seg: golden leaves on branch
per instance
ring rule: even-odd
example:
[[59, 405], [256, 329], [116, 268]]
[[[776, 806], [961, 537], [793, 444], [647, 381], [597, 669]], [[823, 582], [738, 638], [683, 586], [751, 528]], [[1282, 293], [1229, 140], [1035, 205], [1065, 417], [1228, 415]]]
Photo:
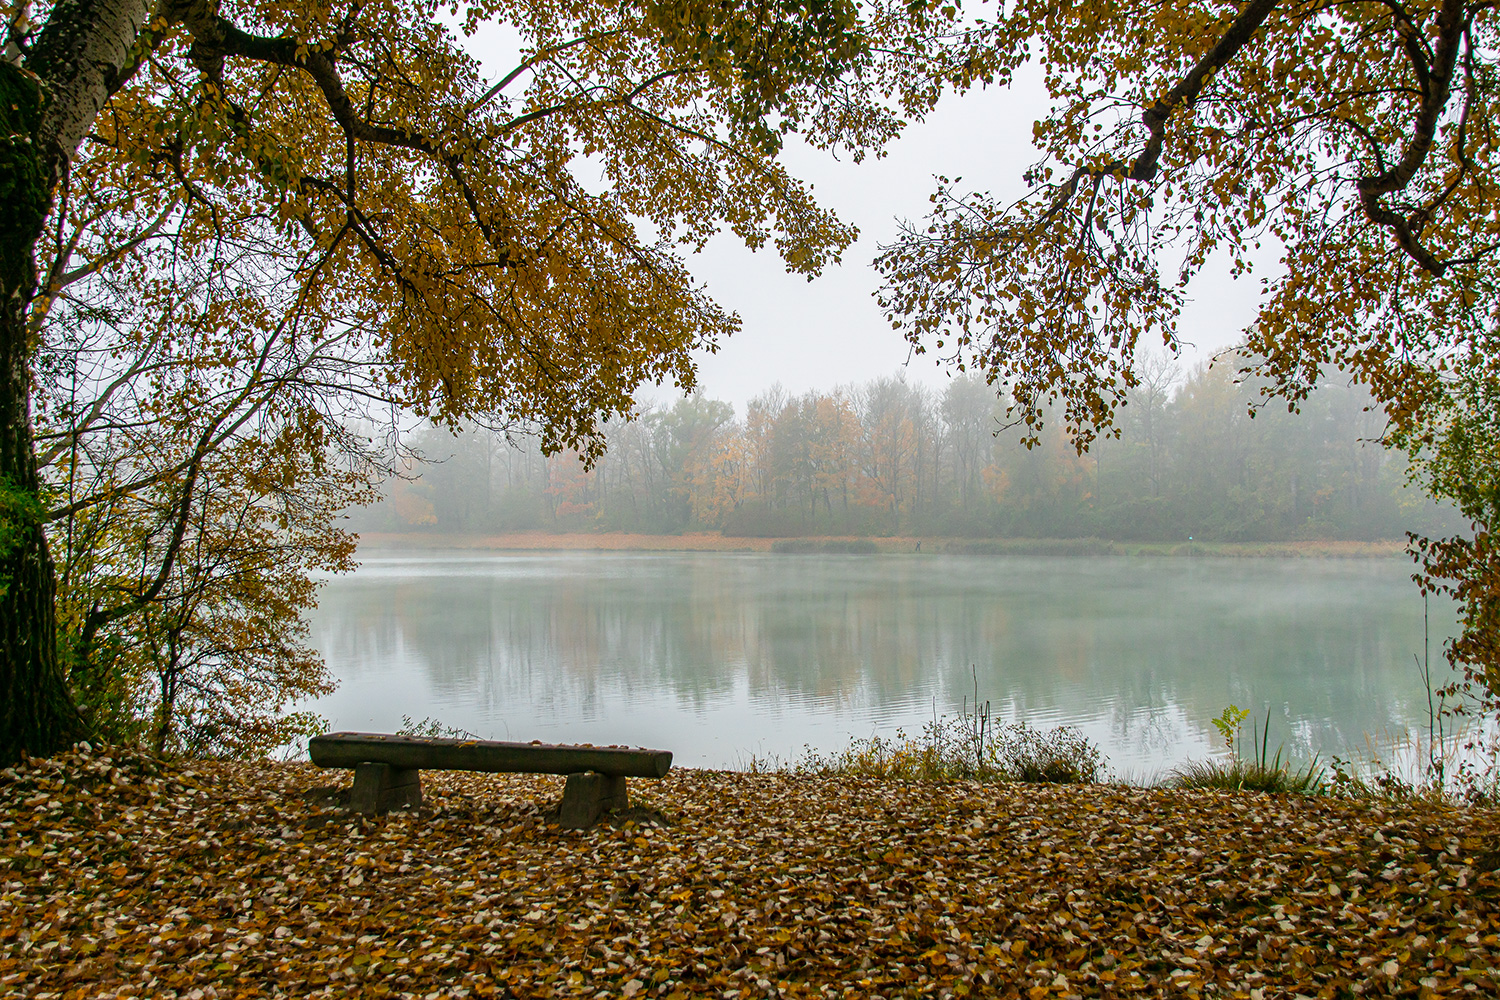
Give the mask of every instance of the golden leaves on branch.
[[[1326, 367], [1342, 367], [1371, 388], [1399, 428], [1414, 426], [1439, 403], [1442, 361], [1483, 341], [1497, 278], [1495, 157], [1488, 136], [1494, 101], [1496, 19], [1485, 5], [1448, 2], [1398, 8], [1375, 2], [1339, 6], [1176, 4], [1147, 11], [1110, 2], [1056, 5], [1024, 2], [1011, 7], [983, 35], [992, 59], [1014, 71], [1031, 56], [1041, 63], [1051, 108], [1039, 110], [1033, 138], [1040, 159], [1025, 175], [1030, 193], [1015, 204], [943, 182], [927, 224], [909, 226], [876, 262], [886, 281], [881, 304], [917, 348], [937, 349], [960, 367], [974, 366], [1014, 393], [1028, 420], [1050, 399], [1066, 400], [1067, 420], [1085, 444], [1096, 426], [1108, 427], [1140, 344], [1177, 344], [1176, 320], [1192, 278], [1216, 255], [1240, 278], [1282, 251], [1250, 334], [1249, 357], [1294, 402]], [[1132, 171], [1160, 133], [1161, 146], [1148, 171]], [[1456, 50], [1464, 72], [1434, 83]], [[1254, 8], [1265, 16], [1246, 37], [1240, 19]], [[1233, 53], [1194, 84], [1195, 74], [1231, 48]]]
[[246, 240], [297, 266], [289, 277], [303, 288], [302, 307], [371, 326], [370, 361], [390, 376], [390, 393], [405, 407], [445, 421], [480, 414], [538, 424], [545, 449], [597, 454], [597, 423], [628, 411], [639, 385], [665, 381], [693, 388], [692, 349], [712, 348], [738, 325], [695, 284], [679, 253], [727, 228], [753, 248], [772, 241], [790, 269], [813, 276], [855, 238], [853, 229], [819, 206], [777, 160], [782, 137], [796, 130], [820, 146], [875, 149], [899, 129], [876, 84], [845, 76], [868, 62], [868, 29], [856, 4], [785, 1], [739, 6], [691, 2], [483, 4], [468, 12], [464, 31], [495, 23], [515, 33], [517, 65], [492, 85], [428, 2], [378, 0], [354, 5], [237, 4], [211, 16], [185, 6], [154, 27], [140, 69], [108, 104], [78, 169], [81, 178], [110, 173], [123, 190], [110, 219], [129, 215], [132, 200], [170, 191], [183, 206], [173, 232], [179, 249]]
[[560, 793], [560, 779], [429, 772], [424, 812], [369, 821], [303, 802], [302, 790], [327, 776], [305, 765], [159, 764], [118, 753], [69, 755], [4, 774], [0, 795], [0, 985], [16, 993], [235, 996], [278, 989], [296, 995], [757, 996], [1201, 996], [1492, 995], [1500, 953], [1495, 813], [1387, 803], [1089, 786], [934, 784], [676, 771], [661, 783], [636, 783], [634, 796], [670, 817], [670, 827], [628, 824], [569, 835], [547, 825], [542, 809]]

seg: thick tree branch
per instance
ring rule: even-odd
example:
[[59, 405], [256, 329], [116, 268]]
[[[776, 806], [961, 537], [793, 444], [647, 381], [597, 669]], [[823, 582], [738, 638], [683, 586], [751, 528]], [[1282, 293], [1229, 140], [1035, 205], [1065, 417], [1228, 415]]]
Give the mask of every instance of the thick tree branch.
[[1167, 122], [1177, 110], [1194, 103], [1211, 75], [1228, 64], [1249, 41], [1277, 4], [1278, 0], [1255, 0], [1240, 13], [1214, 46], [1171, 91], [1146, 110], [1142, 120], [1151, 137], [1123, 176], [1132, 180], [1149, 180], [1155, 175], [1165, 136]]
[[[482, 234], [507, 264], [512, 249], [480, 207], [479, 197], [463, 171], [462, 159], [433, 138], [414, 129], [398, 129], [371, 123], [355, 108], [338, 70], [335, 54], [289, 37], [263, 37], [243, 31], [218, 13], [217, 5], [189, 0], [172, 5], [171, 12], [193, 33], [193, 58], [200, 71], [216, 83], [221, 77], [224, 57], [235, 56], [305, 72], [318, 88], [330, 112], [350, 142], [356, 140], [376, 145], [408, 149], [431, 157], [442, 164], [462, 196]], [[249, 128], [249, 119], [242, 109], [234, 108], [242, 127]]]
[[1190, 106], [1197, 100], [1210, 76], [1228, 64], [1251, 39], [1276, 6], [1279, 0], [1255, 0], [1236, 17], [1218, 41], [1169, 92], [1146, 109], [1141, 118], [1148, 135], [1145, 145], [1132, 161], [1116, 160], [1103, 165], [1079, 166], [1057, 189], [1051, 204], [1039, 217], [1039, 225], [1048, 222], [1069, 203], [1086, 177], [1093, 181], [1108, 177], [1138, 181], [1151, 180], [1156, 174], [1169, 120], [1179, 109]]
[[1385, 203], [1384, 196], [1405, 190], [1430, 153], [1438, 125], [1451, 98], [1454, 72], [1469, 25], [1463, 0], [1443, 0], [1437, 19], [1437, 42], [1429, 60], [1419, 29], [1403, 14], [1397, 14], [1395, 22], [1414, 74], [1421, 85], [1423, 94], [1413, 124], [1411, 136], [1400, 159], [1378, 173], [1359, 177], [1356, 183], [1362, 208], [1368, 220], [1391, 230], [1399, 246], [1423, 269], [1436, 276], [1442, 276], [1452, 263], [1440, 259], [1422, 244], [1421, 236], [1426, 214], [1421, 209], [1406, 217]]

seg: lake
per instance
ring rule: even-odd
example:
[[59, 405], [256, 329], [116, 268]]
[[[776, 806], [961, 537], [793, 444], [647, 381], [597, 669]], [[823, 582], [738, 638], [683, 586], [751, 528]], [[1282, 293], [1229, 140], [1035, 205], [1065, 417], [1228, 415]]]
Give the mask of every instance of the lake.
[[[1105, 751], [1115, 773], [1149, 780], [1185, 759], [1206, 757], [1219, 743], [1210, 721], [1231, 703], [1271, 718], [1270, 741], [1302, 756], [1367, 755], [1366, 744], [1427, 727], [1427, 697], [1413, 656], [1423, 654], [1424, 608], [1405, 559], [1302, 559], [681, 553], [401, 552], [367, 553], [358, 572], [329, 581], [311, 618], [313, 641], [341, 683], [337, 692], [310, 705], [339, 729], [393, 731], [405, 716], [436, 719], [484, 738], [630, 744], [670, 749], [685, 766], [740, 767], [755, 759], [796, 760], [805, 748], [839, 749], [853, 737], [917, 733], [935, 714], [954, 716], [977, 689], [999, 719], [1042, 727], [1074, 725]], [[1455, 630], [1452, 606], [1433, 603], [1430, 632], [1434, 678], [1447, 680], [1441, 641]]]

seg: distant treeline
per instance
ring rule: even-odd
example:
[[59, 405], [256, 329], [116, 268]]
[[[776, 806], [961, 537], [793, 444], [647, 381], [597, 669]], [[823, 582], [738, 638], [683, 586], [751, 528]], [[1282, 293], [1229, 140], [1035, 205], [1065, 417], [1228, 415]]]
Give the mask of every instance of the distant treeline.
[[1006, 406], [981, 379], [955, 378], [941, 393], [894, 378], [794, 397], [775, 387], [752, 400], [742, 421], [729, 403], [695, 396], [608, 427], [609, 453], [588, 472], [571, 453], [549, 457], [486, 432], [422, 431], [416, 443], [431, 463], [418, 466], [419, 478], [392, 480], [381, 504], [357, 516], [358, 526], [371, 530], [466, 532], [606, 530], [657, 533], [715, 529], [732, 536], [915, 535], [1238, 541], [1399, 538], [1409, 530], [1435, 535], [1459, 530], [1458, 518], [1407, 486], [1404, 458], [1381, 447], [1382, 419], [1361, 390], [1330, 384], [1319, 389], [1293, 414], [1276, 401], [1250, 415], [1247, 404], [1259, 398], [1254, 385], [1236, 384], [1229, 366], [1202, 367], [1184, 381], [1171, 366], [1155, 365], [1119, 412], [1120, 437], [1100, 440], [1080, 457], [1058, 421], [1046, 422], [1038, 446], [1026, 449], [1021, 428], [1004, 427]]

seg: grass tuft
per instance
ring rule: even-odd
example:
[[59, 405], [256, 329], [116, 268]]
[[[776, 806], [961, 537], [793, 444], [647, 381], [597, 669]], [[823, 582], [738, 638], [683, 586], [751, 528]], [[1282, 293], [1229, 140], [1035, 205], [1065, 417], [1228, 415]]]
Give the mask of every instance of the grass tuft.
[[1167, 781], [1169, 785], [1176, 788], [1258, 792], [1273, 794], [1292, 794], [1315, 795], [1324, 792], [1323, 772], [1315, 763], [1302, 770], [1294, 770], [1280, 760], [1279, 756], [1271, 763], [1236, 758], [1227, 762], [1211, 760], [1187, 762], [1174, 770]]

